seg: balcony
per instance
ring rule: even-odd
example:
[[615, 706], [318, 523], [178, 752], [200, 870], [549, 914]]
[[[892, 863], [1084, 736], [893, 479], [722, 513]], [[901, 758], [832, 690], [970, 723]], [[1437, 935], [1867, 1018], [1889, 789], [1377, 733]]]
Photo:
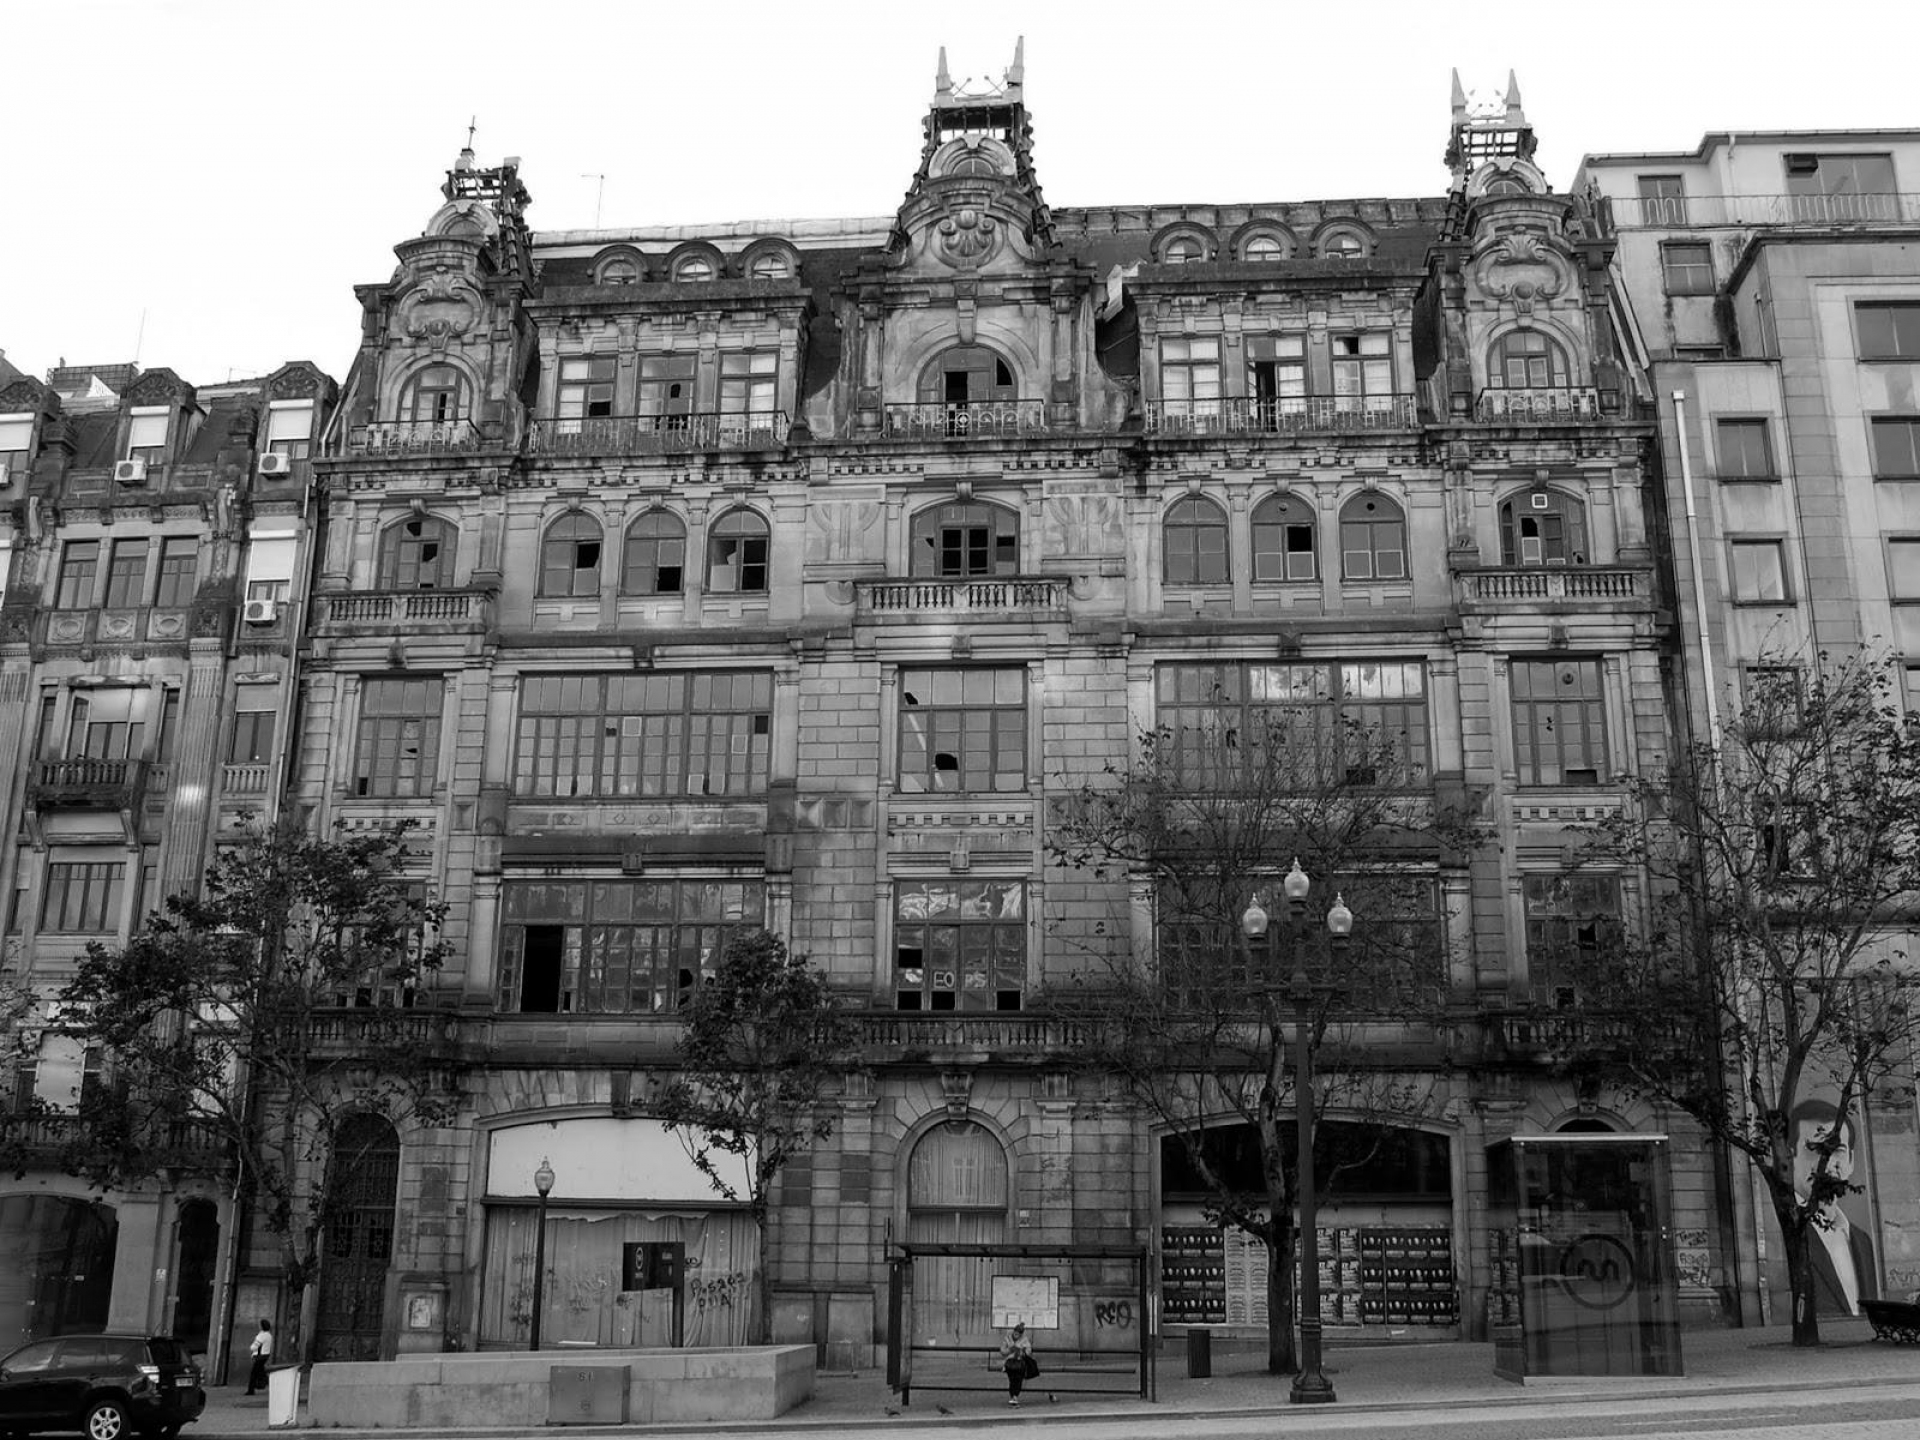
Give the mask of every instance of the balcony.
[[30, 803], [40, 811], [59, 809], [119, 811], [137, 808], [149, 787], [149, 764], [144, 760], [79, 758], [38, 762], [30, 788]]
[[350, 427], [344, 452], [349, 456], [428, 456], [473, 453], [485, 447], [484, 437], [471, 421], [463, 419], [447, 421], [390, 421]]
[[1168, 436], [1197, 436], [1365, 432], [1413, 428], [1418, 421], [1414, 395], [1315, 396], [1265, 400], [1244, 397], [1156, 403], [1146, 406], [1145, 427], [1148, 434]]
[[364, 1055], [373, 1060], [381, 1049], [401, 1048], [422, 1058], [445, 1058], [459, 1033], [460, 1018], [443, 1010], [376, 1005], [351, 1007], [315, 1013], [308, 1027], [308, 1040], [315, 1051], [324, 1054]]
[[1709, 195], [1674, 197], [1612, 197], [1603, 207], [1614, 229], [1668, 229], [1724, 226], [1787, 227], [1831, 227], [1841, 225], [1920, 224], [1920, 192], [1873, 192], [1829, 195]]
[[1474, 419], [1483, 423], [1530, 424], [1560, 424], [1601, 419], [1597, 390], [1591, 387], [1516, 388], [1491, 387], [1481, 391], [1475, 405]]
[[1037, 400], [1016, 400], [993, 403], [965, 404], [890, 404], [885, 407], [885, 437], [890, 439], [949, 440], [1002, 439], [1047, 432], [1048, 428], [1045, 403]]
[[248, 796], [265, 796], [268, 787], [271, 766], [264, 762], [225, 763], [222, 768], [222, 794], [229, 797]]
[[1038, 1062], [1064, 1055], [1084, 1054], [1094, 1040], [1092, 1021], [1033, 1013], [889, 1013], [867, 1012], [853, 1016], [855, 1031], [862, 1054], [871, 1060], [1029, 1060]]
[[1048, 577], [985, 577], [976, 579], [855, 580], [854, 585], [857, 610], [864, 614], [953, 615], [957, 614], [994, 615], [1010, 619], [1058, 615], [1065, 611], [1068, 589], [1067, 580]]
[[404, 633], [483, 633], [492, 627], [493, 590], [397, 590], [393, 591], [320, 592], [315, 595], [314, 625], [318, 633], [355, 634], [370, 631]]
[[1491, 567], [1456, 572], [1457, 600], [1462, 611], [1497, 611], [1511, 607], [1522, 609], [1546, 603], [1567, 602], [1576, 607], [1613, 606], [1643, 606], [1651, 603], [1652, 570], [1641, 567], [1609, 566], [1527, 566], [1523, 567]]
[[[0, 1148], [11, 1148], [26, 1155], [47, 1160], [92, 1144], [93, 1124], [78, 1114], [37, 1113], [26, 1115], [0, 1115]], [[187, 1167], [208, 1167], [216, 1164], [230, 1149], [228, 1142], [208, 1121], [186, 1119], [170, 1122], [157, 1133], [149, 1132], [142, 1141], [167, 1157], [164, 1162]]]
[[558, 457], [676, 454], [728, 450], [760, 450], [781, 448], [786, 444], [790, 425], [785, 411], [650, 415], [535, 420], [530, 424], [526, 451], [533, 456]]

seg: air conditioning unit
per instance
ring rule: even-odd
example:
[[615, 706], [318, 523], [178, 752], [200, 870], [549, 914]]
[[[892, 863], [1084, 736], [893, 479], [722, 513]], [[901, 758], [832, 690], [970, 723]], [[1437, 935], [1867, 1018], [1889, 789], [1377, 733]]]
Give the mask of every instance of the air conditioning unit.
[[292, 460], [289, 455], [278, 452], [267, 452], [259, 456], [256, 473], [264, 477], [284, 477], [292, 472]]
[[253, 599], [245, 602], [244, 619], [247, 624], [262, 625], [271, 624], [277, 619], [278, 603], [272, 599]]
[[147, 462], [143, 459], [127, 459], [116, 463], [114, 470], [114, 478], [117, 483], [128, 485], [145, 485], [147, 476]]

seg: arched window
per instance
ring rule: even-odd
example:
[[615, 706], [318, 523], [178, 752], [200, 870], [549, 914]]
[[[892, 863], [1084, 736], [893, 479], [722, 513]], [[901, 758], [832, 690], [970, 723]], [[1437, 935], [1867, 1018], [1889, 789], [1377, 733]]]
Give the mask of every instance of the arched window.
[[1509, 498], [1500, 508], [1502, 563], [1509, 566], [1578, 565], [1588, 563], [1589, 555], [1583, 505], [1572, 497], [1552, 489], [1540, 488]]
[[915, 576], [955, 578], [1016, 575], [1019, 571], [1018, 518], [1012, 510], [979, 502], [958, 502], [924, 508], [913, 517], [910, 546], [910, 573]]
[[640, 275], [639, 266], [630, 256], [617, 256], [604, 262], [597, 277], [599, 285], [630, 285], [638, 282]]
[[737, 508], [721, 516], [709, 529], [708, 550], [707, 590], [712, 593], [765, 593], [768, 587], [769, 530], [765, 520], [751, 509]]
[[748, 274], [751, 279], [764, 281], [785, 279], [791, 276], [791, 267], [787, 257], [780, 252], [766, 252], [755, 257], [750, 264]]
[[1177, 236], [1166, 243], [1162, 256], [1162, 263], [1173, 265], [1196, 263], [1205, 259], [1205, 251], [1201, 241], [1196, 236]]
[[682, 591], [686, 538], [685, 527], [676, 515], [664, 510], [655, 510], [643, 515], [630, 526], [626, 536], [621, 588], [622, 593], [632, 595], [673, 595]]
[[[991, 1133], [975, 1122], [948, 1122], [934, 1126], [914, 1146], [907, 1165], [907, 1240], [909, 1244], [1001, 1244], [1007, 1239], [1009, 1172], [1005, 1150]], [[996, 1265], [990, 1259], [969, 1257], [929, 1257], [916, 1281], [916, 1323], [926, 1326], [924, 1333], [957, 1336], [960, 1344], [992, 1340], [990, 1280]]]
[[1285, 244], [1276, 236], [1265, 234], [1257, 234], [1248, 240], [1243, 248], [1242, 259], [1249, 262], [1268, 262], [1286, 259]]
[[457, 367], [447, 363], [437, 363], [425, 367], [409, 381], [402, 395], [400, 420], [411, 423], [446, 423], [466, 418], [469, 404], [464, 376]]
[[551, 597], [581, 597], [597, 595], [600, 586], [601, 528], [591, 517], [576, 512], [561, 517], [548, 529], [542, 548], [542, 568], [539, 594]]
[[1490, 355], [1488, 377], [1490, 386], [1501, 388], [1565, 388], [1571, 384], [1566, 352], [1546, 334], [1532, 330], [1511, 330], [1494, 342]]
[[1347, 580], [1400, 580], [1408, 576], [1404, 519], [1400, 508], [1391, 500], [1381, 495], [1364, 493], [1354, 497], [1342, 508], [1340, 519], [1343, 577]]
[[1164, 524], [1164, 572], [1166, 583], [1171, 585], [1224, 584], [1230, 579], [1228, 556], [1228, 528], [1226, 514], [1211, 501], [1190, 495], [1174, 504], [1167, 512]]
[[1324, 258], [1345, 259], [1363, 258], [1366, 253], [1366, 245], [1361, 237], [1351, 232], [1341, 231], [1328, 236], [1320, 243], [1320, 253]]
[[710, 258], [704, 254], [694, 253], [683, 256], [675, 265], [674, 275], [675, 281], [686, 282], [710, 281], [715, 278], [715, 268]]
[[1253, 579], [1257, 582], [1311, 581], [1317, 578], [1313, 513], [1305, 502], [1292, 497], [1270, 496], [1255, 507], [1252, 517]]
[[379, 583], [385, 589], [424, 589], [445, 588], [453, 583], [457, 531], [448, 522], [429, 516], [415, 516], [389, 526], [382, 534]]
[[983, 346], [965, 346], [948, 350], [934, 360], [921, 375], [919, 399], [923, 402], [951, 405], [981, 404], [1017, 399], [1015, 374], [1006, 360]]

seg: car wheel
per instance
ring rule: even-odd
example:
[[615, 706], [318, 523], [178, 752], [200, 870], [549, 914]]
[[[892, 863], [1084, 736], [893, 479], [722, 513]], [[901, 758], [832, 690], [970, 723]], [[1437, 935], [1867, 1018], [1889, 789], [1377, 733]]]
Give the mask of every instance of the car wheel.
[[125, 1404], [117, 1400], [109, 1399], [96, 1402], [89, 1410], [86, 1418], [85, 1433], [89, 1440], [125, 1440], [130, 1431], [129, 1417]]

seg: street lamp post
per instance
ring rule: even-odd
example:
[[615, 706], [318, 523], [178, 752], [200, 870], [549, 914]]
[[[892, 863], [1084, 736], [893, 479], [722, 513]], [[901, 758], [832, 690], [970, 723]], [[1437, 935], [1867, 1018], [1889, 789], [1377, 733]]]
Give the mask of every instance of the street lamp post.
[[545, 1262], [546, 1224], [548, 1200], [557, 1176], [545, 1157], [533, 1176], [538, 1196], [535, 1268], [530, 1329], [530, 1350], [537, 1352], [540, 1348]]
[[[1313, 985], [1307, 972], [1304, 927], [1310, 878], [1295, 859], [1283, 881], [1292, 969], [1287, 994], [1296, 1007], [1295, 1068], [1297, 1135], [1297, 1182], [1300, 1232], [1298, 1297], [1300, 1349], [1299, 1364], [1288, 1399], [1295, 1404], [1333, 1403], [1338, 1397], [1323, 1370], [1317, 1232], [1317, 1182], [1313, 1151], [1315, 1123], [1311, 1047]], [[1338, 894], [1326, 918], [1335, 956], [1340, 955], [1352, 931], [1353, 914]], [[1261, 937], [1267, 928], [1267, 917], [1255, 898], [1242, 918], [1243, 930], [1251, 940]]]

